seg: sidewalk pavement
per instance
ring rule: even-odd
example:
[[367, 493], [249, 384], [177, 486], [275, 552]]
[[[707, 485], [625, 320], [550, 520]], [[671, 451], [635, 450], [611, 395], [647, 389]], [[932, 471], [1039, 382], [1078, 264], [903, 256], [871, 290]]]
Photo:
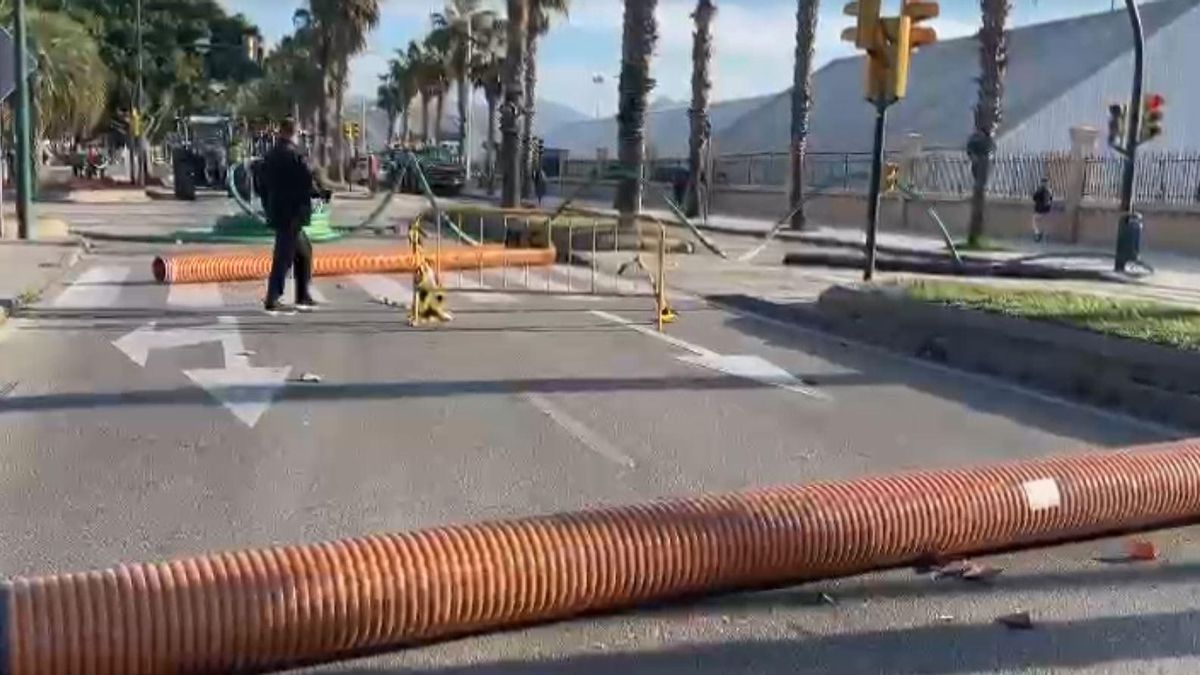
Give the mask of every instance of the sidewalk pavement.
[[[1200, 308], [1200, 258], [1152, 250], [1143, 252], [1143, 259], [1154, 268], [1154, 274], [1140, 278], [1128, 277], [1119, 281], [1057, 281], [1009, 279], [986, 277], [953, 277], [957, 280], [1019, 287], [1032, 285], [1116, 296], [1156, 300]], [[1030, 240], [992, 240], [1000, 250], [959, 252], [973, 258], [999, 262], [1039, 255], [1039, 264], [1075, 269], [1085, 269], [1107, 272], [1112, 270], [1112, 251], [1058, 242], [1035, 242]], [[781, 244], [794, 246], [855, 248], [864, 246], [865, 235], [861, 229], [817, 225], [802, 231], [783, 229], [775, 237]], [[882, 231], [878, 237], [879, 252], [902, 256], [925, 256], [945, 254], [945, 245], [939, 235]], [[845, 282], [857, 276], [853, 270], [809, 267], [795, 268], [774, 264], [772, 270], [793, 269], [792, 273], [777, 278], [770, 286], [780, 292], [792, 282], [804, 288], [796, 294], [812, 297], [815, 284]], [[776, 224], [768, 219], [711, 213], [707, 223], [694, 222], [698, 227], [709, 232], [746, 238], [748, 242], [766, 235]], [[610, 202], [577, 198], [572, 205], [607, 215], [616, 215]], [[668, 223], [677, 222], [669, 210], [644, 208], [643, 212]], [[556, 195], [546, 197], [542, 208], [555, 209], [564, 201]], [[489, 199], [481, 193], [471, 190], [463, 196], [473, 199]], [[703, 265], [693, 260], [686, 266], [698, 274]], [[711, 263], [723, 265], [723, 272], [731, 264], [713, 258]], [[738, 276], [745, 276], [750, 270], [739, 264]], [[880, 279], [892, 276], [922, 276], [913, 274], [880, 275]], [[700, 284], [706, 289], [714, 286], [715, 280]], [[763, 263], [771, 261], [771, 256], [758, 256]], [[754, 275], [758, 279], [765, 271], [760, 267]]]
[[0, 268], [3, 272], [0, 276], [0, 324], [14, 309], [38, 300], [45, 289], [64, 275], [80, 258], [84, 250], [82, 241], [77, 239], [52, 241], [26, 241], [0, 240]]

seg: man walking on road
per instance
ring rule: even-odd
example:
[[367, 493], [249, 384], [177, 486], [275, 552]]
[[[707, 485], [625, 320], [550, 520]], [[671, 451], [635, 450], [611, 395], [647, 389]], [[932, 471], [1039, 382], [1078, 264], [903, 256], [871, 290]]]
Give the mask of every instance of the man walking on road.
[[296, 308], [303, 311], [315, 309], [316, 305], [309, 293], [312, 271], [312, 248], [303, 228], [309, 224], [312, 213], [312, 198], [319, 196], [327, 199], [330, 191], [323, 189], [305, 154], [296, 145], [297, 130], [295, 121], [289, 118], [282, 123], [278, 139], [264, 159], [262, 173], [265, 192], [264, 197], [269, 224], [275, 234], [274, 253], [265, 302], [265, 310], [270, 313], [286, 311], [280, 304], [288, 271], [294, 267]]

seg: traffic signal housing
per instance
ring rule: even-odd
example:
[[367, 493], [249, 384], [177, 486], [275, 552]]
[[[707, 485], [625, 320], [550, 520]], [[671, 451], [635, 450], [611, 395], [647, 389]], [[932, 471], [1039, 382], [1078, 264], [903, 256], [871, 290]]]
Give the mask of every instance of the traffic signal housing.
[[890, 162], [885, 165], [884, 180], [885, 190], [890, 193], [896, 192], [899, 186], [899, 164], [894, 162]]
[[1140, 138], [1141, 142], [1149, 141], [1162, 134], [1163, 109], [1165, 105], [1165, 98], [1159, 94], [1150, 94], [1144, 98], [1142, 116], [1142, 128]]
[[1110, 147], [1118, 150], [1122, 149], [1126, 138], [1126, 126], [1127, 110], [1126, 105], [1117, 103], [1109, 104], [1108, 133], [1108, 143]]
[[869, 51], [879, 49], [882, 45], [879, 38], [879, 17], [881, 9], [881, 0], [860, 0], [845, 4], [844, 11], [846, 15], [856, 17], [856, 25], [843, 31], [841, 39], [854, 43], [857, 48]]
[[935, 2], [905, 0], [898, 17], [879, 17], [880, 0], [850, 2], [845, 8], [846, 14], [857, 17], [857, 25], [842, 32], [842, 39], [851, 42], [867, 52], [866, 77], [866, 97], [872, 101], [889, 103], [906, 97], [912, 51], [936, 41], [936, 31], [920, 23], [939, 16], [939, 5]]

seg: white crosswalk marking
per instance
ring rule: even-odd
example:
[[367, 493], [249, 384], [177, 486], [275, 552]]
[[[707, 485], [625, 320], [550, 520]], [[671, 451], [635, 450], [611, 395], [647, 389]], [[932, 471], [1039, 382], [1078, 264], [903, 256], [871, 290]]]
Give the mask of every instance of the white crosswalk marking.
[[518, 299], [509, 294], [493, 292], [470, 292], [473, 291], [490, 291], [499, 290], [501, 286], [500, 282], [492, 283], [490, 278], [481, 284], [477, 270], [463, 271], [461, 275], [456, 272], [451, 275], [443, 272], [443, 281], [448, 291], [469, 301], [481, 304], [512, 304], [518, 302]]
[[172, 307], [195, 308], [218, 308], [224, 306], [224, 301], [219, 285], [214, 283], [203, 283], [199, 284], [172, 284], [169, 288], [167, 304]]
[[354, 275], [349, 278], [375, 300], [385, 300], [398, 304], [406, 304], [411, 302], [412, 294], [412, 286], [408, 277], [400, 276], [389, 276], [373, 274], [366, 275]]
[[[313, 300], [320, 304], [328, 304], [326, 297], [319, 289], [316, 278], [309, 283], [309, 294]], [[294, 298], [294, 277], [290, 275], [286, 278], [283, 298]]]
[[131, 268], [127, 266], [97, 266], [89, 269], [82, 274], [63, 291], [52, 303], [53, 307], [62, 309], [105, 308], [116, 304], [121, 294], [123, 282], [130, 276]]

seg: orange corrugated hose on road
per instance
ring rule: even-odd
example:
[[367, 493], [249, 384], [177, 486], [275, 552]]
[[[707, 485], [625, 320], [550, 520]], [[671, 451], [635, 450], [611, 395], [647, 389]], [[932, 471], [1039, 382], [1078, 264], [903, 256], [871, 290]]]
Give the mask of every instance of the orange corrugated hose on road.
[[1009, 550], [1196, 522], [1200, 514], [1200, 444], [1184, 442], [967, 469], [945, 470], [653, 502], [647, 504], [344, 540], [330, 543], [239, 552], [81, 574], [10, 580], [0, 593], [3, 656], [0, 675], [199, 673], [256, 672], [361, 652], [704, 593], [775, 586], [913, 564], [929, 558]]
[[[266, 250], [253, 252], [189, 254], [157, 257], [153, 262], [153, 272], [156, 280], [162, 283], [198, 283], [265, 279], [269, 274], [273, 254]], [[335, 276], [352, 274], [412, 272], [417, 264], [410, 249], [362, 250], [319, 249], [314, 251], [313, 272], [315, 276]], [[442, 246], [440, 269], [462, 269], [553, 265], [556, 253], [553, 248], [510, 249], [498, 244], [476, 246]], [[426, 258], [435, 258], [434, 250], [426, 250]]]

